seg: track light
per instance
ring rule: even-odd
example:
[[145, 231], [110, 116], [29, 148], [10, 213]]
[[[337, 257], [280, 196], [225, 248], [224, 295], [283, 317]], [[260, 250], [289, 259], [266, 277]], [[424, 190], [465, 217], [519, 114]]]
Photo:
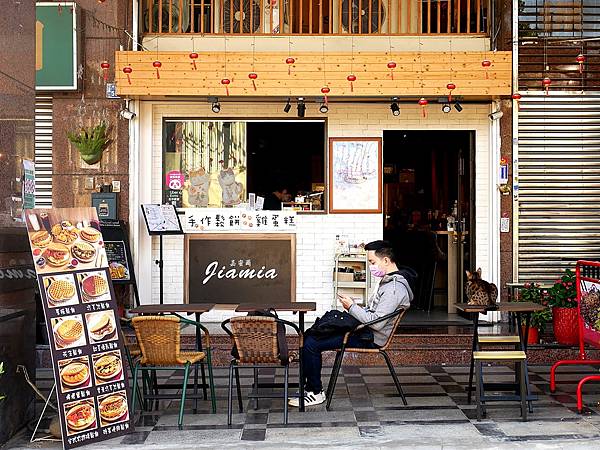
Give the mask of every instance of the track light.
[[397, 102], [398, 98], [397, 97], [393, 97], [392, 99], [392, 103], [390, 105], [390, 109], [393, 115], [395, 116], [399, 116], [400, 114], [400, 108]]
[[323, 102], [322, 102], [320, 106], [319, 110], [321, 113], [326, 114], [328, 111], [328, 105]]
[[219, 113], [221, 108], [220, 104], [218, 100], [219, 99], [215, 99], [212, 104], [211, 108], [214, 114], [215, 113]]
[[300, 117], [305, 117], [306, 107], [305, 103], [303, 98], [298, 98], [297, 111], [297, 116]]
[[451, 112], [451, 108], [450, 104], [446, 103], [442, 105], [442, 112], [445, 113], [449, 113]]
[[126, 120], [131, 120], [135, 118], [136, 117], [136, 113], [133, 112], [128, 109], [124, 109], [119, 112], [120, 117]]
[[456, 111], [460, 113], [463, 109], [463, 108], [459, 102], [457, 100], [454, 104], [454, 107]]
[[291, 105], [289, 97], [283, 109], [284, 112], [288, 114], [291, 109]]

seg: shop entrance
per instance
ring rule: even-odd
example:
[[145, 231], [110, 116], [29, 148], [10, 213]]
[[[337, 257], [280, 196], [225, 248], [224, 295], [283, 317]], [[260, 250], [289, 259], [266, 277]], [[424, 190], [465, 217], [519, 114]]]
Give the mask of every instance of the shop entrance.
[[436, 321], [445, 324], [459, 319], [451, 303], [463, 301], [464, 269], [470, 268], [474, 246], [474, 157], [475, 132], [470, 131], [458, 131], [410, 130], [406, 131], [385, 131], [383, 135], [384, 189], [384, 237], [394, 244], [401, 264], [412, 267], [419, 273], [419, 282], [411, 310], [423, 311], [418, 316], [426, 322]]

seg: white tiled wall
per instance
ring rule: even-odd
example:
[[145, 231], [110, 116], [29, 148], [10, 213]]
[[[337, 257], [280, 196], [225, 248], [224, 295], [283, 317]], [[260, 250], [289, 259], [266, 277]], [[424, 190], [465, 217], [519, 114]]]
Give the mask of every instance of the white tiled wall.
[[[449, 130], [476, 130], [476, 262], [486, 274], [491, 266], [490, 235], [494, 228], [489, 221], [491, 199], [495, 192], [491, 168], [489, 104], [465, 104], [462, 113], [442, 114], [439, 105], [429, 104], [427, 119], [421, 116], [421, 107], [415, 104], [402, 104], [400, 117], [391, 116], [388, 104], [347, 104], [331, 103], [327, 116], [318, 113], [316, 104], [308, 104], [306, 118], [327, 119], [327, 133], [329, 137], [342, 136], [382, 136], [384, 130]], [[368, 242], [382, 237], [383, 219], [382, 214], [336, 214], [332, 215], [302, 215], [298, 221], [297, 244], [297, 301], [316, 301], [321, 312], [330, 308], [333, 292], [331, 275], [336, 234], [348, 235], [351, 240]], [[211, 113], [209, 103], [157, 102], [144, 102], [141, 109], [139, 180], [131, 185], [151, 186], [151, 195], [147, 192], [140, 193], [139, 202], [160, 202], [162, 177], [161, 145], [162, 119], [169, 117], [189, 117], [213, 119], [230, 119], [252, 117], [294, 119], [295, 107], [289, 115], [282, 113], [282, 103], [234, 104], [222, 101], [220, 114]], [[154, 238], [150, 248], [150, 239], [140, 223], [137, 258], [141, 267], [140, 290], [143, 303], [158, 301], [158, 268], [153, 262], [158, 257], [158, 238]], [[165, 302], [181, 302], [183, 298], [183, 237], [164, 237], [165, 257]], [[221, 316], [207, 315], [205, 319], [219, 320]]]

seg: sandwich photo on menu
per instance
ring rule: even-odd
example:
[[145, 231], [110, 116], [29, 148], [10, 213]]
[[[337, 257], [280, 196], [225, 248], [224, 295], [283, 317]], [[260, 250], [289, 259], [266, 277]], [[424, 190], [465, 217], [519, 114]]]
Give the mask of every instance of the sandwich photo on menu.
[[117, 339], [115, 316], [113, 310], [108, 310], [85, 314], [89, 338], [91, 343], [101, 342], [105, 342]]
[[86, 399], [64, 404], [65, 421], [67, 432], [69, 436], [85, 431], [89, 431], [97, 428], [96, 412], [93, 399]]
[[74, 316], [69, 316], [51, 319], [54, 340], [56, 349], [63, 349], [76, 347], [86, 345], [87, 343], [84, 331], [83, 321], [81, 315], [72, 315]]
[[121, 422], [128, 420], [128, 405], [125, 391], [120, 391], [113, 394], [98, 397], [99, 413], [101, 421], [101, 426], [105, 426]]
[[97, 385], [122, 380], [123, 378], [122, 361], [120, 351], [114, 351], [110, 352], [92, 355], [92, 361], [94, 374]]
[[88, 356], [76, 358], [58, 361], [59, 372], [62, 392], [66, 392], [91, 386], [91, 374]]
[[66, 274], [62, 275], [47, 276], [43, 277], [43, 281], [48, 307], [53, 308], [79, 304], [74, 277], [72, 274]]

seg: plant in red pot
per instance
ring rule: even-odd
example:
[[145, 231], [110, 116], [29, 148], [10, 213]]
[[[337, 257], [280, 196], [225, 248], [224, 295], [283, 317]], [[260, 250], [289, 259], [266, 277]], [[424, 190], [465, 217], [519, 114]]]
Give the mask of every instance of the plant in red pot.
[[[546, 323], [552, 319], [552, 314], [550, 308], [547, 307], [543, 310], [532, 313], [530, 319], [530, 325], [527, 337], [527, 344], [534, 344], [539, 343], [539, 334], [545, 327]], [[547, 290], [541, 288], [539, 283], [525, 283], [521, 289], [517, 297], [518, 301], [533, 302], [547, 306], [548, 306], [548, 300], [549, 295]], [[522, 331], [524, 335], [526, 322], [524, 316], [521, 320]]]
[[576, 283], [576, 277], [573, 271], [567, 269], [560, 279], [556, 281], [552, 288], [550, 288], [549, 295], [550, 304], [552, 307], [553, 327], [555, 338], [559, 344], [568, 345], [574, 345], [578, 343], [579, 337], [578, 317]]

